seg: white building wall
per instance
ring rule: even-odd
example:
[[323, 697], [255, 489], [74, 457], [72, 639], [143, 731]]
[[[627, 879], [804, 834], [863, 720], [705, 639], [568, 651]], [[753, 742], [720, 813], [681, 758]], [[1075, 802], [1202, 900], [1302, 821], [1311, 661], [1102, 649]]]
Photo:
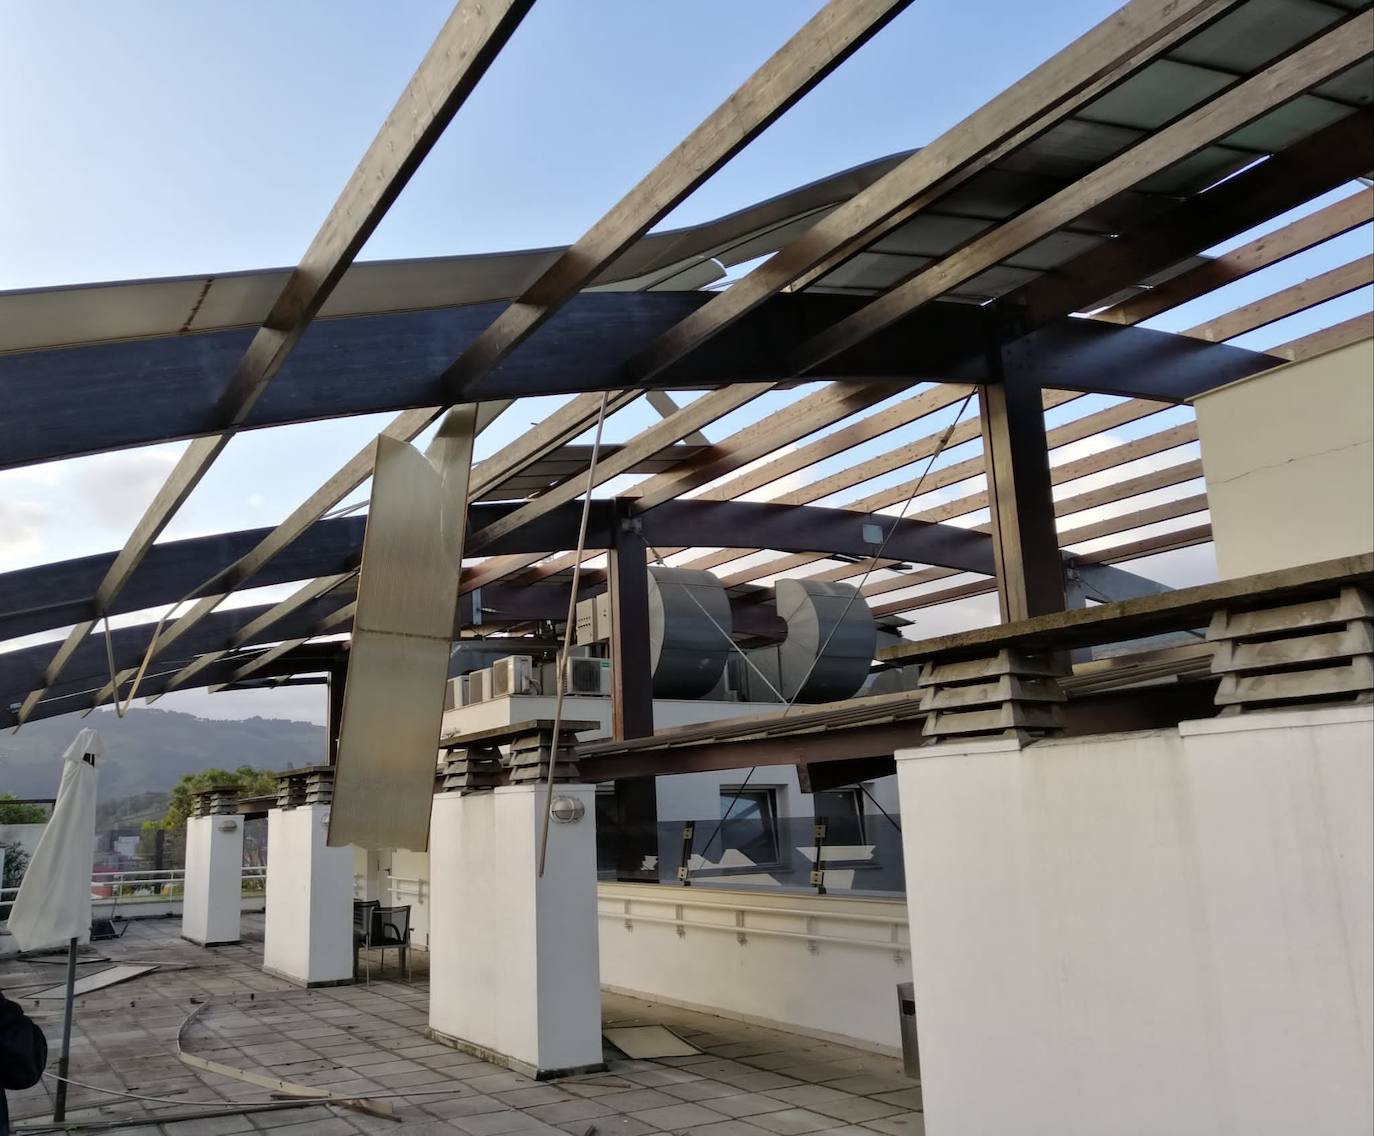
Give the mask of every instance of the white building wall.
[[1219, 570], [1225, 579], [1374, 551], [1374, 340], [1365, 340], [1304, 361], [1283, 366], [1220, 388], [1194, 400]]
[[896, 984], [912, 980], [905, 901], [655, 885], [602, 883], [598, 891], [602, 984], [610, 989], [730, 1017], [764, 1023], [823, 1038], [891, 1052], [900, 1052]]
[[1024, 748], [1002, 739], [917, 749], [898, 753], [926, 1123], [939, 1136], [1001, 1132], [1063, 1136], [1264, 1134], [1345, 1136], [1374, 1126], [1370, 1071], [1374, 1055], [1374, 708], [1364, 707], [1265, 713], [1185, 723], [1177, 729], [1042, 742]]

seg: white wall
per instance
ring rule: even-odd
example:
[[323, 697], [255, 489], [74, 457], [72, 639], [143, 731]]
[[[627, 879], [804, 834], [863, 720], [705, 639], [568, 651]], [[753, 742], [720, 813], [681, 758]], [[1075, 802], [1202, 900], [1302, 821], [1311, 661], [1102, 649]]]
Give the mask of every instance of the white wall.
[[651, 885], [603, 883], [599, 889], [601, 980], [606, 987], [726, 1016], [767, 1023], [816, 1036], [896, 1053], [900, 1049], [896, 984], [912, 980], [905, 904], [899, 901]]
[[1302, 362], [1286, 365], [1218, 389], [1195, 400], [1204, 470], [1220, 575], [1229, 578], [1374, 551], [1374, 340], [1365, 340]]
[[352, 977], [352, 920], [353, 856], [350, 847], [333, 848], [326, 846], [328, 806], [309, 805], [287, 810], [272, 808], [268, 815], [268, 856], [264, 937], [264, 969], [303, 985], [347, 981]]
[[1266, 1134], [1337, 1136], [1369, 1131], [1374, 1121], [1370, 1077], [1374, 1048], [1374, 709], [1363, 707], [1265, 713], [1187, 723], [1176, 729], [1042, 742], [1024, 748], [1001, 740], [929, 747], [898, 753], [926, 1123], [933, 1136], [1009, 1132], [1063, 1136]]

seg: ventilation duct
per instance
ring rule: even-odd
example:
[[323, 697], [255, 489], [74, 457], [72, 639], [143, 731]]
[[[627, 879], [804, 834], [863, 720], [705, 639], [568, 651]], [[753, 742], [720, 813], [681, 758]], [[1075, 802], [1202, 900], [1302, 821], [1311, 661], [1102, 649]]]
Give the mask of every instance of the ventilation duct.
[[730, 635], [732, 628], [731, 607], [721, 582], [709, 572], [651, 565], [648, 577], [649, 642], [653, 692], [656, 697], [696, 700], [710, 693], [718, 684], [732, 649]]
[[782, 579], [775, 583], [776, 609], [788, 628], [786, 640], [776, 648], [778, 660], [778, 688], [785, 701], [809, 703], [839, 700], [856, 694], [868, 677], [876, 646], [876, 628], [868, 604], [853, 586], [843, 583]]

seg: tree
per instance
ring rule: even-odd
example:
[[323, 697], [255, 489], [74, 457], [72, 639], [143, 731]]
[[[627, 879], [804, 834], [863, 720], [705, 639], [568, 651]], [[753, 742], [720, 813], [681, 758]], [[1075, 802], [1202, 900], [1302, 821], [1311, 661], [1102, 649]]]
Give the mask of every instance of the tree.
[[22, 803], [7, 803], [17, 801], [12, 793], [0, 793], [0, 824], [43, 824], [48, 820], [47, 810], [41, 805]]
[[184, 858], [186, 820], [194, 813], [196, 793], [222, 786], [234, 787], [240, 796], [248, 797], [274, 794], [276, 789], [276, 779], [273, 773], [244, 765], [231, 772], [221, 769], [210, 769], [183, 776], [171, 790], [168, 806], [160, 822], [145, 822], [142, 826], [138, 855], [151, 860], [155, 854], [156, 835], [159, 829], [164, 831], [164, 859], [166, 863], [182, 863]]
[[[3, 848], [3, 874], [0, 874], [0, 887], [7, 889], [19, 887], [28, 866], [30, 858], [28, 852], [22, 847], [16, 844]], [[4, 903], [0, 903], [0, 920], [8, 919], [13, 897], [8, 897]]]

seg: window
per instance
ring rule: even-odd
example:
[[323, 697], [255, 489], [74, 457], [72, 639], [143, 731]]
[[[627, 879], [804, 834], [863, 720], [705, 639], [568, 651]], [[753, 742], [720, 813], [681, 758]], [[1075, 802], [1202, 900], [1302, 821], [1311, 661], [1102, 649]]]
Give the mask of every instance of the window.
[[737, 789], [722, 787], [720, 791], [720, 808], [723, 848], [737, 849], [754, 864], [776, 864], [780, 859], [775, 801], [773, 789]]
[[813, 796], [814, 811], [817, 819], [825, 821], [827, 828], [825, 842], [827, 846], [857, 846], [866, 844], [862, 792], [856, 788], [815, 792]]

